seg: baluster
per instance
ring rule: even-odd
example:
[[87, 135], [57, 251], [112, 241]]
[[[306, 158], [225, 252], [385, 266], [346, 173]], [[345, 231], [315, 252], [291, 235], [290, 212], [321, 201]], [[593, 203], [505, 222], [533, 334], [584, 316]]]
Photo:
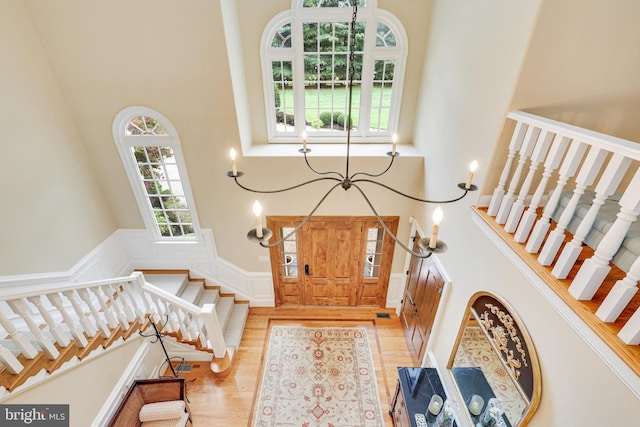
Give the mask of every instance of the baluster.
[[640, 344], [640, 308], [638, 308], [630, 318], [625, 325], [618, 334], [618, 336], [625, 344], [632, 345], [636, 345]]
[[587, 145], [574, 139], [572, 143], [559, 171], [559, 178], [557, 184], [545, 206], [542, 216], [536, 223], [534, 228], [524, 249], [530, 253], [537, 253], [550, 227], [551, 217], [556, 208], [563, 190], [568, 181], [575, 173], [588, 147]]
[[161, 298], [158, 298], [158, 302], [165, 308], [163, 310], [170, 328], [170, 332], [175, 332], [179, 331], [179, 326], [176, 322], [175, 313], [171, 304]]
[[141, 299], [143, 304], [145, 303], [144, 298], [139, 293], [136, 287], [136, 281], [127, 282], [123, 287], [122, 293], [129, 306], [133, 309], [134, 319], [138, 319], [139, 324], [143, 324], [146, 319], [146, 314], [147, 312], [140, 308], [140, 301]]
[[115, 295], [119, 295], [116, 290], [114, 290], [111, 284], [102, 285], [102, 289], [111, 306], [111, 310], [114, 311], [120, 323], [125, 330], [129, 329], [130, 325], [122, 300], [118, 297], [117, 299]]
[[519, 186], [520, 180], [525, 166], [534, 148], [540, 132], [540, 129], [532, 126], [529, 126], [519, 153], [519, 160], [514, 174], [511, 179], [508, 191], [503, 199], [496, 217], [496, 223], [501, 224], [505, 224], [515, 198], [515, 193]]
[[601, 304], [596, 312], [596, 316], [605, 322], [615, 322], [627, 305], [638, 291], [637, 285], [640, 280], [640, 257], [638, 257], [631, 266], [625, 278], [617, 281], [604, 300]]
[[100, 285], [96, 288], [91, 290], [95, 295], [98, 302], [101, 308], [104, 317], [110, 329], [114, 329], [118, 328], [119, 324], [118, 320], [115, 316], [113, 306], [108, 295], [105, 295], [103, 288]]
[[194, 338], [190, 327], [190, 323], [186, 313], [185, 313], [183, 309], [178, 307], [177, 310], [177, 314], [178, 320], [180, 324], [180, 330], [183, 340], [191, 341]]
[[621, 208], [614, 223], [603, 237], [596, 250], [594, 256], [586, 260], [583, 264], [569, 288], [569, 292], [578, 300], [590, 300], [598, 289], [611, 269], [609, 262], [620, 247], [632, 222], [636, 220], [640, 207], [640, 169], [638, 169], [619, 202]]
[[196, 323], [196, 327], [198, 332], [198, 340], [202, 348], [208, 348], [208, 342], [207, 337], [206, 330], [204, 326], [204, 323], [200, 317], [198, 315], [198, 319]]
[[63, 328], [61, 323], [55, 321], [49, 312], [46, 308], [43, 303], [44, 295], [38, 297], [30, 297], [26, 299], [36, 306], [42, 317], [49, 327], [51, 333], [55, 338], [57, 343], [62, 347], [66, 347], [70, 344], [71, 338], [70, 334]]
[[69, 314], [64, 306], [64, 303], [61, 297], [58, 293], [51, 293], [53, 294], [48, 294], [48, 298], [52, 303], [60, 312], [65, 322], [70, 330], [71, 334], [77, 342], [80, 348], [84, 348], [88, 346], [88, 341], [82, 329], [78, 327], [79, 323], [75, 322], [75, 319], [71, 316]]
[[[100, 313], [93, 303], [91, 298], [95, 296], [95, 297], [99, 304], [99, 299], [95, 295], [92, 289], [88, 288], [83, 289], [79, 289], [78, 293], [85, 303], [89, 309], [94, 319], [94, 320], [104, 336], [105, 337], [109, 337], [111, 334], [111, 330], [106, 317], [101, 316]], [[116, 324], [117, 327], [117, 321]]]
[[33, 359], [38, 355], [38, 351], [24, 334], [17, 330], [14, 324], [0, 311], [0, 323], [7, 332], [11, 338], [13, 342], [17, 345], [21, 353], [28, 359]]
[[52, 360], [57, 358], [60, 353], [52, 342], [35, 323], [31, 318], [28, 312], [28, 309], [24, 301], [20, 299], [6, 301], [10, 308], [24, 320], [31, 333], [33, 334], [42, 350], [47, 357]]
[[115, 291], [111, 293], [114, 295], [114, 299], [117, 303], [118, 307], [122, 312], [128, 323], [129, 324], [135, 322], [137, 319], [137, 317], [133, 310], [133, 306], [131, 300], [125, 296], [124, 288], [127, 284], [123, 283], [121, 284], [109, 285], [109, 289], [113, 291], [115, 286]]
[[93, 337], [97, 334], [98, 329], [88, 316], [86, 316], [74, 291], [67, 291], [62, 293], [71, 303], [72, 307], [74, 310], [84, 331], [88, 337]]
[[149, 296], [151, 303], [152, 309], [151, 307], [150, 313], [152, 313], [152, 317], [151, 320], [156, 323], [164, 320], [165, 317], [168, 317], [168, 312], [166, 311], [166, 307], [162, 303], [159, 297], [155, 295], [150, 293], [146, 293], [146, 292], [143, 288], [141, 291]]
[[528, 126], [527, 124], [521, 122], [517, 122], [508, 149], [508, 156], [497, 186], [494, 190], [487, 212], [489, 216], [496, 216], [502, 202], [505, 192], [505, 186], [510, 174], [513, 161], [523, 142]]
[[538, 166], [542, 163], [546, 156], [552, 141], [554, 135], [548, 131], [543, 131], [540, 135], [535, 145], [531, 158], [531, 163], [529, 170], [516, 201], [513, 205], [510, 211], [504, 227], [505, 231], [511, 233], [515, 231], [524, 211], [526, 198], [529, 194]]
[[549, 181], [554, 172], [559, 166], [568, 146], [570, 139], [560, 135], [556, 135], [553, 142], [544, 164], [544, 170], [539, 184], [531, 200], [529, 207], [522, 217], [514, 235], [514, 240], [521, 243], [526, 241], [530, 233], [537, 216], [537, 211], [544, 195]]
[[10, 350], [1, 345], [0, 346], [0, 361], [4, 367], [9, 373], [13, 374], [17, 374], [21, 372], [24, 368], [24, 367], [20, 362], [13, 354]]
[[576, 185], [572, 197], [564, 210], [554, 229], [547, 238], [538, 259], [541, 265], [551, 265], [559, 249], [565, 238], [565, 232], [566, 228], [573, 217], [581, 196], [584, 194], [586, 188], [592, 184], [597, 176], [608, 154], [605, 150], [593, 146], [590, 150], [584, 162], [576, 179]]
[[583, 248], [582, 244], [587, 235], [590, 231], [595, 221], [600, 208], [604, 205], [606, 199], [612, 195], [618, 187], [627, 170], [631, 163], [631, 159], [621, 154], [614, 154], [611, 159], [604, 173], [598, 182], [595, 191], [596, 194], [590, 208], [579, 225], [572, 240], [565, 245], [552, 271], [552, 275], [560, 279], [566, 278], [581, 253]]

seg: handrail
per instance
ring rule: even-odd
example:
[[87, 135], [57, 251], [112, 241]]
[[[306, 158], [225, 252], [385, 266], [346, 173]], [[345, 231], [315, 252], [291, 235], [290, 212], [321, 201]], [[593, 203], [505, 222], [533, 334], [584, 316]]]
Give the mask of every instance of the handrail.
[[136, 281], [143, 274], [140, 272], [135, 272], [128, 276], [118, 277], [107, 279], [77, 283], [52, 288], [45, 285], [36, 287], [27, 291], [17, 292], [10, 292], [12, 288], [0, 288], [0, 301], [8, 299], [19, 299], [39, 296], [45, 294], [49, 294], [59, 292], [66, 292], [74, 290], [105, 285], [132, 281]]
[[620, 153], [635, 160], [640, 160], [640, 150], [637, 142], [632, 141], [594, 131], [588, 129], [546, 118], [522, 111], [512, 111], [507, 114], [507, 118], [553, 132], [570, 138], [579, 140], [593, 146]]

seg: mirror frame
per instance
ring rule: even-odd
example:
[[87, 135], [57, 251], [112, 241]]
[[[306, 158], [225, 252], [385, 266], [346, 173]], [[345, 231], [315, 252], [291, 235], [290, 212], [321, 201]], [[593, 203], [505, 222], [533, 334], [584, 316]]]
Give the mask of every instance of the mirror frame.
[[[505, 369], [519, 389], [524, 399], [528, 401], [528, 406], [518, 423], [513, 426], [521, 427], [526, 426], [536, 411], [539, 405], [542, 391], [541, 372], [538, 357], [532, 340], [522, 321], [505, 300], [489, 292], [481, 291], [472, 295], [465, 310], [465, 316], [461, 323], [458, 334], [447, 365], [447, 370], [455, 386], [458, 398], [462, 397], [459, 386], [455, 379], [451, 370], [464, 332], [472, 317], [482, 329], [493, 349], [503, 364]], [[460, 408], [464, 407], [466, 417], [471, 423], [471, 417], [462, 398]], [[521, 366], [517, 368], [508, 361], [521, 362]], [[498, 340], [494, 338], [494, 333], [502, 331]]]

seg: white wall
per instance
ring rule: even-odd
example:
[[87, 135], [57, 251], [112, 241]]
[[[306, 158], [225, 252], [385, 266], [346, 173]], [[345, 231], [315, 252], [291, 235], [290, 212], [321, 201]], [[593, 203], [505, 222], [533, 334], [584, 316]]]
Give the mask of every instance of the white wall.
[[0, 179], [0, 236], [0, 275], [46, 272], [67, 269], [115, 230], [109, 206], [105, 203], [103, 191], [91, 169], [91, 163], [83, 146], [75, 123], [22, 2], [4, 1], [0, 3], [0, 123], [2, 129]]
[[[450, 183], [463, 181], [462, 173], [451, 166], [477, 158], [481, 161], [477, 182], [481, 184], [495, 144], [501, 133], [505, 114], [510, 108], [510, 104], [535, 26], [539, 2], [514, 2], [506, 0], [471, 2], [460, 0], [442, 0], [435, 3], [434, 19], [426, 61], [416, 139], [427, 155], [425, 184], [429, 196], [437, 196], [448, 192]], [[542, 370], [542, 400], [538, 411], [529, 426], [570, 426], [635, 425], [638, 400], [610, 369], [549, 304], [545, 299], [495, 247], [471, 220], [470, 202], [445, 207], [445, 217], [440, 229], [440, 236], [449, 244], [449, 251], [438, 257], [452, 280], [451, 292], [443, 304], [441, 321], [432, 335], [431, 350], [440, 368], [446, 366], [468, 298], [477, 290], [487, 290], [502, 296], [521, 317], [532, 337], [538, 353]]]

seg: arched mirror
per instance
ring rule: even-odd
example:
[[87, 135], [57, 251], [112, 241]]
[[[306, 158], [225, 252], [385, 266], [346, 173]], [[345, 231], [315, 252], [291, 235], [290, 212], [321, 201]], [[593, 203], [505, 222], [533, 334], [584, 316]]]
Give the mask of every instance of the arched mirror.
[[[532, 340], [521, 321], [508, 304], [496, 296], [486, 292], [478, 292], [471, 297], [457, 339], [447, 366], [455, 382], [461, 399], [460, 414], [465, 414], [473, 425], [484, 425], [505, 427], [526, 426], [539, 405], [541, 390], [541, 378], [539, 362]], [[480, 422], [483, 417], [489, 418], [493, 415], [495, 419], [484, 424]]]

